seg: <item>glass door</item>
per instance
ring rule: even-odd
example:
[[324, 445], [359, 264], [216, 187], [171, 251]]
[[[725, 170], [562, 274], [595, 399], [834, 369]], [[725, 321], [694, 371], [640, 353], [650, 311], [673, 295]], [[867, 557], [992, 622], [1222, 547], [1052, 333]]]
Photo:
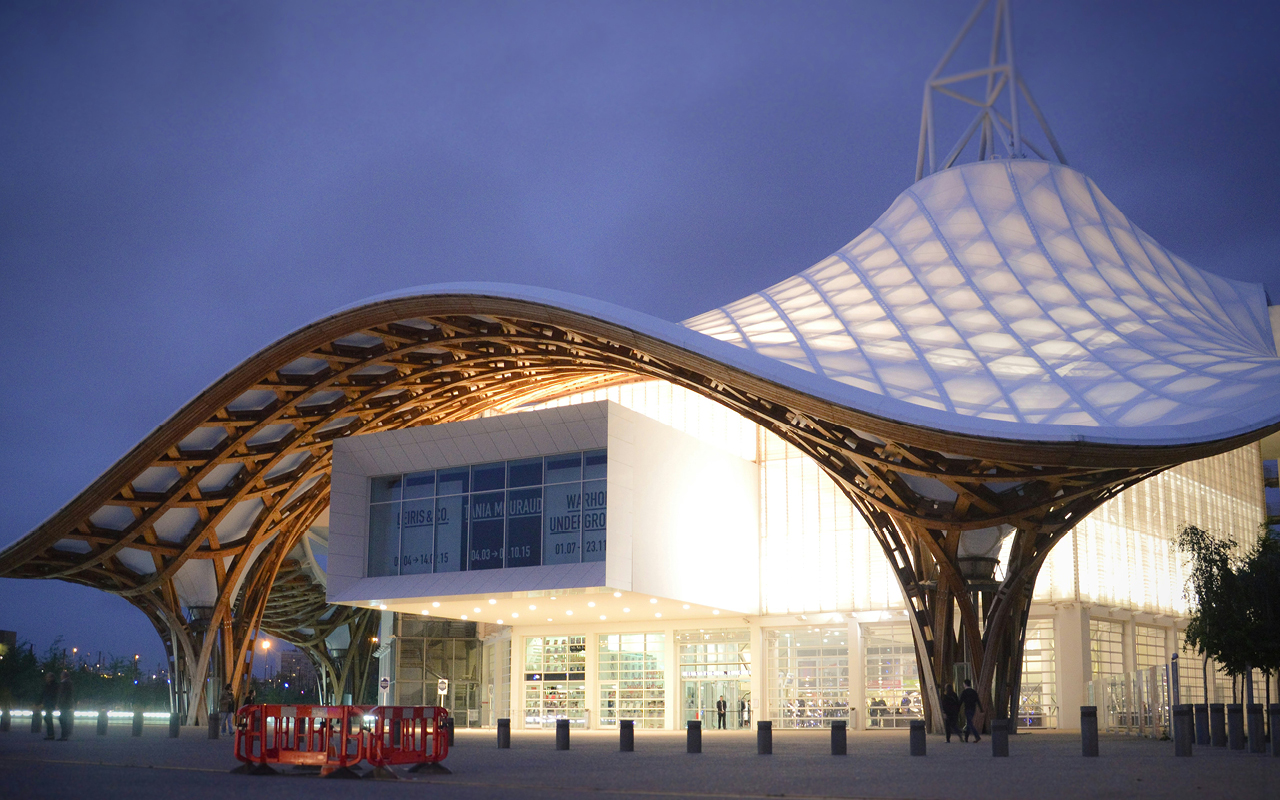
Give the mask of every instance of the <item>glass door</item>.
[[909, 624], [864, 626], [866, 722], [867, 727], [872, 729], [895, 728], [908, 728], [911, 720], [922, 719], [920, 684], [912, 634]]

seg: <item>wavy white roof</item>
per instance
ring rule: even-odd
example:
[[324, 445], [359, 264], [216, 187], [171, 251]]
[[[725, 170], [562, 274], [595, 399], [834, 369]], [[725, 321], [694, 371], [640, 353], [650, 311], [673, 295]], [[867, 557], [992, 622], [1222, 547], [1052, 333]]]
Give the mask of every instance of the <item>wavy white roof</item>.
[[691, 329], [865, 393], [899, 401], [880, 405], [879, 413], [942, 428], [1021, 438], [1081, 438], [1153, 443], [1210, 439], [1257, 429], [1280, 418], [1280, 371], [1263, 287], [1206, 274], [1167, 251], [1125, 218], [1086, 176], [1064, 166], [1026, 160], [976, 162], [937, 173], [907, 189], [873, 225], [841, 250], [791, 279], [683, 323]]

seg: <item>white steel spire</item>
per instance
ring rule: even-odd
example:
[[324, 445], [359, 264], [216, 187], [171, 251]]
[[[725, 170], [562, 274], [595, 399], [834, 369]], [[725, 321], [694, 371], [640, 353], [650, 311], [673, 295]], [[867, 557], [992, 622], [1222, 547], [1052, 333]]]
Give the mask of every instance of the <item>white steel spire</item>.
[[[1010, 0], [981, 0], [975, 8], [925, 83], [915, 180], [953, 166], [978, 133], [976, 161], [998, 158], [1024, 158], [1028, 150], [1043, 160], [1049, 160], [1042, 150], [1027, 139], [1025, 122], [1020, 113], [1019, 93], [1042, 130], [1058, 162], [1066, 165], [1067, 161], [1047, 122], [1017, 70], [1014, 54]], [[937, 147], [937, 122], [934, 103], [935, 95], [943, 95], [977, 109], [973, 119], [951, 149], [940, 160]], [[987, 65], [943, 74], [962, 43], [988, 8], [994, 5], [992, 36]], [[966, 94], [965, 89], [979, 96]]]

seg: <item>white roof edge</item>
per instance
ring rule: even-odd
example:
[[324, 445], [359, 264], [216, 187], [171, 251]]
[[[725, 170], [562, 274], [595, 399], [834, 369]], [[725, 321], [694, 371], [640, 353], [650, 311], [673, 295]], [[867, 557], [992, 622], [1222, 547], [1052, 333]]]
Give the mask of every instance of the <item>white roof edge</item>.
[[354, 309], [412, 297], [459, 296], [533, 302], [595, 318], [646, 335], [795, 391], [856, 411], [924, 428], [991, 439], [1031, 442], [1073, 442], [1155, 447], [1203, 444], [1244, 436], [1280, 422], [1280, 386], [1273, 402], [1261, 402], [1189, 424], [1117, 427], [1022, 423], [983, 419], [929, 408], [839, 383], [667, 321], [604, 301], [551, 289], [495, 282], [452, 282], [412, 287], [375, 296], [343, 306], [311, 324]]

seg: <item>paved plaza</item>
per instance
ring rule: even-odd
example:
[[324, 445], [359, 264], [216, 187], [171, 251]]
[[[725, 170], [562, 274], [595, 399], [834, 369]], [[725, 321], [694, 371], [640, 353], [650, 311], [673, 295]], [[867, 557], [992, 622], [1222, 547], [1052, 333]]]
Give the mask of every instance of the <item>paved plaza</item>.
[[704, 732], [702, 755], [687, 755], [683, 733], [637, 731], [635, 753], [619, 753], [616, 734], [574, 732], [571, 751], [555, 751], [553, 733], [513, 732], [511, 750], [497, 750], [493, 731], [460, 731], [446, 763], [452, 775], [403, 775], [399, 782], [324, 780], [304, 772], [259, 778], [228, 773], [235, 765], [231, 740], [208, 741], [202, 729], [184, 728], [180, 739], [167, 739], [164, 728], [150, 726], [139, 740], [114, 727], [108, 737], [95, 737], [92, 728], [65, 743], [49, 742], [18, 727], [0, 736], [0, 783], [5, 797], [181, 798], [430, 797], [470, 799], [590, 797], [615, 798], [915, 798], [937, 800], [976, 798], [1157, 798], [1220, 797], [1244, 800], [1280, 797], [1280, 758], [1198, 747], [1192, 759], [1174, 759], [1172, 743], [1103, 735], [1099, 759], [1081, 758], [1078, 735], [1070, 733], [1034, 733], [1011, 737], [1009, 758], [993, 759], [988, 738], [974, 746], [929, 736], [927, 757], [909, 757], [907, 732], [851, 732], [848, 757], [831, 757], [826, 732], [776, 731], [773, 756], [756, 756], [754, 732]]

